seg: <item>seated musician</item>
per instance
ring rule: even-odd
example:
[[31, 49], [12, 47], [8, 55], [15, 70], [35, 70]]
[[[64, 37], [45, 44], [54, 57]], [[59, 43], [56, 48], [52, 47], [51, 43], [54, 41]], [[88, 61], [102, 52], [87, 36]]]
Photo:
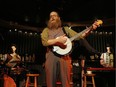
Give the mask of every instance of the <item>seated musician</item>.
[[21, 62], [21, 56], [20, 58], [19, 54], [16, 53], [17, 48], [15, 44], [12, 44], [10, 47], [10, 53], [7, 54], [7, 59], [6, 57], [5, 65], [8, 69], [8, 75], [15, 80], [17, 87], [22, 87], [22, 86], [24, 82], [23, 82], [25, 78], [24, 75], [25, 77], [25, 73], [26, 72], [22, 71], [21, 65], [22, 67]]
[[11, 46], [10, 50], [11, 48], [10, 52], [11, 50], [10, 54], [7, 54], [6, 65], [6, 66], [11, 68], [12, 69], [17, 66], [20, 62], [21, 61], [21, 57], [16, 53], [16, 49], [17, 49], [15, 44], [11, 45]]
[[113, 65], [114, 59], [114, 57], [111, 46], [108, 44], [107, 44], [106, 48], [106, 52], [102, 53], [100, 59], [100, 64], [104, 67], [113, 67], [114, 63]]

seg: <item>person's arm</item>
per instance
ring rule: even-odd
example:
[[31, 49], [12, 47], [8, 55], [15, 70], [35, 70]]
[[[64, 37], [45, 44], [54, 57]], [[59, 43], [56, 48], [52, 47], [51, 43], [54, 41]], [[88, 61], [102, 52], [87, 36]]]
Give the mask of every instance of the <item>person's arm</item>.
[[103, 22], [101, 20], [97, 20], [92, 24], [93, 25], [88, 28], [91, 28], [87, 30], [82, 36], [83, 37], [85, 37], [89, 35], [92, 30], [96, 30], [98, 26], [99, 27]]
[[[69, 27], [64, 27], [65, 30], [67, 34], [69, 37], [75, 37], [76, 36], [76, 38], [74, 40], [80, 40], [80, 39], [84, 39], [84, 37], [86, 37], [90, 33], [90, 29], [86, 31], [84, 30], [83, 31], [78, 33], [78, 32], [74, 31], [73, 29], [70, 28], [69, 30]], [[77, 36], [76, 35], [77, 35]]]
[[[73, 37], [78, 34], [80, 33], [78, 33], [72, 29], [70, 28], [69, 30], [69, 27], [64, 27], [65, 31], [69, 37]], [[75, 40], [78, 40], [84, 38], [80, 35], [79, 37], [75, 38]]]
[[100, 63], [103, 67], [104, 63], [103, 52], [100, 57]]
[[52, 39], [50, 39], [47, 41], [48, 45], [55, 45], [56, 44], [57, 46], [57, 43], [65, 43], [66, 41], [65, 35], [59, 37], [58, 38]]

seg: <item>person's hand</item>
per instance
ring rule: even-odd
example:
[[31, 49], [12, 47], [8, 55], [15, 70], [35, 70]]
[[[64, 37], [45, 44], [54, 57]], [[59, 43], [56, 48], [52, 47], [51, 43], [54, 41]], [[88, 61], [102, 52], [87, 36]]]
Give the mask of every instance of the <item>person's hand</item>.
[[92, 26], [94, 31], [97, 27], [101, 27], [99, 26], [104, 22], [101, 20], [96, 20], [93, 24]]
[[57, 38], [59, 40], [57, 41], [63, 44], [66, 42], [67, 38], [64, 34], [63, 36], [61, 36]]
[[99, 24], [98, 26], [97, 20], [92, 26], [94, 31], [97, 27], [101, 26]]
[[68, 38], [64, 35], [62, 36], [61, 36], [57, 38], [56, 37], [57, 41], [54, 45], [61, 47], [63, 49], [67, 48], [66, 47], [65, 43], [67, 39]]

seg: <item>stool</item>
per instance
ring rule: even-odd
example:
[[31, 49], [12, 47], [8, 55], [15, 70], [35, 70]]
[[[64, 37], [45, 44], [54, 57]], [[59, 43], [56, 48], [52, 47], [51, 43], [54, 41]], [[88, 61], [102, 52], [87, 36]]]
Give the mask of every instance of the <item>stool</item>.
[[[24, 87], [27, 87], [32, 86], [37, 87], [37, 77], [40, 75], [38, 74], [26, 74], [27, 78], [26, 82], [26, 86]], [[30, 81], [30, 77], [34, 77], [34, 83], [29, 83]]]
[[[95, 83], [94, 78], [95, 74], [85, 74], [83, 75], [84, 77], [84, 87], [87, 87], [87, 84], [93, 84], [93, 87], [95, 87]], [[87, 77], [91, 77], [92, 79], [92, 81], [90, 82], [87, 81]]]

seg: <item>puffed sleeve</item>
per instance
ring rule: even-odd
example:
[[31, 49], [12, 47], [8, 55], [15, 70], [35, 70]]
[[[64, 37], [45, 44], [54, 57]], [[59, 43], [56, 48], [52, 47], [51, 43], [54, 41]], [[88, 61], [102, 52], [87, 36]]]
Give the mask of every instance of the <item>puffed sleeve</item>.
[[47, 44], [48, 38], [48, 28], [46, 28], [42, 31], [41, 35], [41, 39], [43, 46], [48, 46], [48, 42]]

